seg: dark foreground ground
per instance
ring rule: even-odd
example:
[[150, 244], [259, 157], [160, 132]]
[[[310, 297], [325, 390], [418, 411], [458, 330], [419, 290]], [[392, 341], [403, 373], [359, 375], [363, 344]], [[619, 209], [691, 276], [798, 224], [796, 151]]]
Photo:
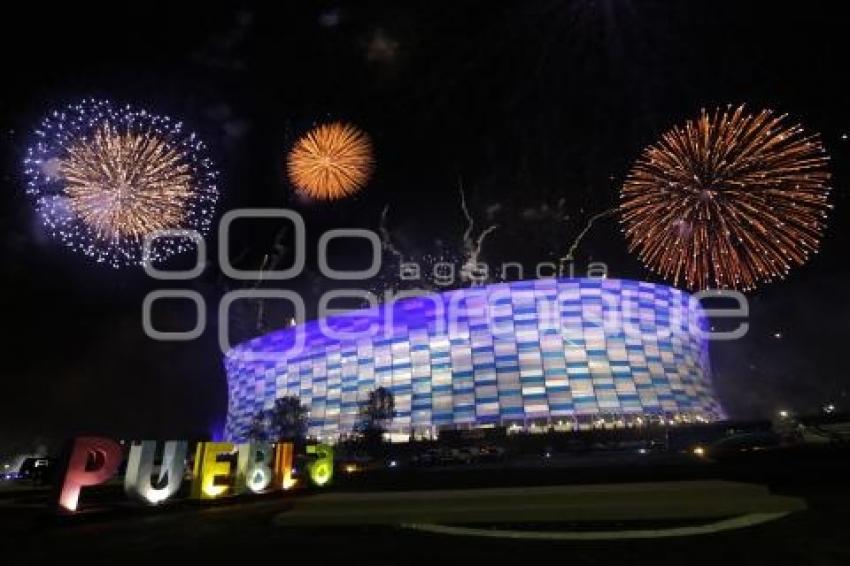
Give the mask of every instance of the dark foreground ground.
[[[59, 521], [43, 510], [39, 494], [0, 494], [0, 564], [255, 564], [306, 561], [311, 564], [538, 564], [545, 560], [574, 564], [670, 564], [705, 565], [850, 564], [850, 461], [846, 450], [829, 450], [759, 453], [718, 464], [661, 460], [638, 463], [625, 458], [619, 464], [607, 460], [602, 468], [585, 459], [577, 465], [542, 465], [538, 467], [406, 471], [338, 479], [335, 490], [342, 491], [452, 487], [558, 485], [608, 482], [718, 478], [767, 485], [773, 493], [805, 498], [808, 509], [767, 524], [716, 534], [694, 537], [632, 541], [569, 542], [504, 540], [427, 534], [396, 527], [286, 527], [273, 525], [274, 518], [292, 508], [292, 496], [270, 496], [211, 506], [182, 503], [150, 512], [123, 506]], [[542, 526], [546, 528], [586, 528], [578, 524]], [[596, 527], [612, 529], [631, 525], [609, 524]], [[311, 497], [306, 492], [293, 497]]]

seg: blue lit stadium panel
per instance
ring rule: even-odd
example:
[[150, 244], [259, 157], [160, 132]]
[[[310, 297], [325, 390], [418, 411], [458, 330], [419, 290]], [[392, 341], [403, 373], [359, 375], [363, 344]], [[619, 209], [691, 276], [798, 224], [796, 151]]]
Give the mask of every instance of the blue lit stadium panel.
[[615, 279], [543, 279], [482, 286], [406, 299], [273, 332], [234, 347], [226, 356], [229, 396], [227, 438], [242, 441], [254, 416], [272, 406], [276, 398], [296, 394], [310, 410], [309, 435], [329, 439], [351, 432], [358, 420], [359, 408], [372, 390], [382, 386], [393, 391], [397, 413], [389, 427], [394, 433], [433, 434], [440, 429], [498, 425], [540, 426], [566, 422], [576, 426], [599, 419], [626, 422], [646, 418], [715, 420], [724, 416], [711, 388], [704, 314], [695, 299], [683, 292], [663, 285]]

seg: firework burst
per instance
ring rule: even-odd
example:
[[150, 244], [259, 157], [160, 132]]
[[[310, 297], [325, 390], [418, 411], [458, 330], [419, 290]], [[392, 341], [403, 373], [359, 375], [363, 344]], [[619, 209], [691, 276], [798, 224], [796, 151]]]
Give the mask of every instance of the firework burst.
[[621, 192], [621, 222], [631, 251], [635, 251], [646, 267], [677, 285], [681, 282], [690, 289], [729, 288], [748, 290], [763, 282], [783, 278], [793, 266], [802, 265], [818, 248], [828, 212], [828, 158], [817, 135], [806, 135], [799, 125], [787, 125], [785, 116], [776, 116], [768, 109], [752, 116], [742, 108], [702, 112], [700, 118], [666, 132], [658, 143], [647, 148], [632, 168]]
[[350, 196], [362, 190], [370, 178], [374, 164], [371, 140], [364, 132], [349, 124], [335, 122], [316, 127], [297, 141], [287, 158], [287, 166], [289, 179], [299, 193], [317, 200], [336, 200]]
[[218, 194], [215, 171], [203, 145], [193, 133], [184, 133], [182, 123], [128, 106], [116, 106], [108, 101], [91, 99], [56, 111], [43, 120], [36, 132], [36, 143], [29, 149], [24, 163], [28, 194], [34, 198], [38, 214], [51, 233], [69, 247], [114, 267], [139, 264], [145, 259], [156, 262], [191, 248], [191, 238], [172, 236], [156, 238], [147, 258], [143, 258], [143, 242], [146, 237], [161, 231], [195, 230], [203, 234], [208, 231]]

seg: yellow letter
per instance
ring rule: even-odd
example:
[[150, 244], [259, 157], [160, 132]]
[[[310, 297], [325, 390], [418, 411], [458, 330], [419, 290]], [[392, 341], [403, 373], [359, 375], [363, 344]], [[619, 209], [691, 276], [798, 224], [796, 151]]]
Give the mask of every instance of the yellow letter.
[[276, 481], [281, 488], [285, 490], [293, 488], [297, 482], [292, 476], [293, 455], [294, 447], [292, 443], [283, 442], [285, 443], [278, 443], [276, 447], [274, 468], [276, 476]]
[[323, 444], [311, 445], [307, 446], [307, 454], [317, 454], [317, 459], [310, 463], [308, 467], [310, 478], [314, 485], [321, 487], [329, 483], [333, 475], [333, 447]]
[[230, 456], [234, 450], [234, 444], [226, 442], [200, 442], [197, 446], [194, 465], [194, 478], [192, 486], [192, 498], [199, 499], [214, 499], [224, 494], [230, 489], [231, 463]]

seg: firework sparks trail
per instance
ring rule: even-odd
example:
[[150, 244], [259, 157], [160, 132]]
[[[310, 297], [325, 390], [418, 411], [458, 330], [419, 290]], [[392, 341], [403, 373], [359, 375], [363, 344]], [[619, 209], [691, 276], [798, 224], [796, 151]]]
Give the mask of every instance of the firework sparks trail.
[[[256, 289], [262, 286], [266, 272], [275, 270], [286, 253], [287, 249], [283, 242], [284, 238], [288, 232], [288, 226], [283, 226], [277, 231], [272, 247], [273, 252], [264, 254], [260, 267], [260, 275], [252, 288]], [[265, 322], [265, 305], [266, 299], [261, 298], [257, 300], [257, 310], [256, 331], [263, 332], [267, 330]]]
[[464, 281], [471, 282], [475, 284], [485, 284], [489, 278], [484, 278], [484, 280], [475, 273], [479, 264], [480, 255], [482, 251], [483, 244], [488, 235], [497, 229], [498, 225], [491, 225], [481, 232], [475, 242], [474, 246], [470, 246], [467, 250], [465, 257], [464, 263], [461, 269], [461, 276]]
[[471, 237], [474, 227], [474, 220], [468, 209], [466, 201], [465, 194], [463, 187], [462, 180], [458, 180], [458, 186], [460, 197], [460, 201], [461, 209], [467, 222], [467, 226], [463, 234], [464, 250], [471, 250], [472, 247], [471, 242], [472, 242]]
[[497, 224], [489, 226], [482, 231], [477, 238], [473, 239], [472, 235], [474, 230], [474, 220], [468, 208], [462, 183], [463, 182], [459, 181], [460, 205], [467, 223], [466, 229], [463, 234], [463, 261], [460, 272], [460, 276], [463, 282], [474, 284], [484, 284], [488, 278], [479, 276], [477, 269], [484, 242], [488, 236], [498, 228]]
[[[392, 256], [396, 261], [387, 263], [387, 268], [378, 277], [378, 281], [372, 290], [377, 297], [403, 290], [410, 290], [406, 281], [418, 291], [431, 291], [444, 289], [449, 285], [456, 284], [455, 276], [464, 284], [482, 284], [489, 278], [477, 272], [483, 247], [489, 235], [497, 229], [498, 225], [491, 225], [480, 232], [477, 237], [473, 236], [475, 224], [468, 207], [462, 185], [459, 187], [461, 211], [466, 222], [460, 245], [461, 254], [457, 252], [455, 246], [443, 247], [438, 243], [434, 251], [421, 254], [407, 254], [395, 244], [388, 227], [389, 204], [382, 211], [379, 227], [383, 250]], [[412, 258], [417, 260], [413, 264], [418, 276], [407, 279], [402, 276], [401, 271], [405, 261]], [[455, 266], [450, 274], [444, 271], [448, 266]]]
[[379, 229], [381, 234], [382, 248], [390, 253], [397, 258], [399, 262], [404, 262], [404, 255], [393, 242], [391, 235], [387, 226], [387, 219], [389, 212], [390, 205], [388, 203], [382, 211], [380, 220]]
[[566, 254], [559, 259], [559, 264], [562, 269], [565, 263], [574, 261], [574, 255], [583, 239], [590, 230], [596, 221], [605, 218], [614, 214], [618, 211], [618, 208], [612, 208], [599, 213], [590, 218], [580, 233], [575, 237]]

